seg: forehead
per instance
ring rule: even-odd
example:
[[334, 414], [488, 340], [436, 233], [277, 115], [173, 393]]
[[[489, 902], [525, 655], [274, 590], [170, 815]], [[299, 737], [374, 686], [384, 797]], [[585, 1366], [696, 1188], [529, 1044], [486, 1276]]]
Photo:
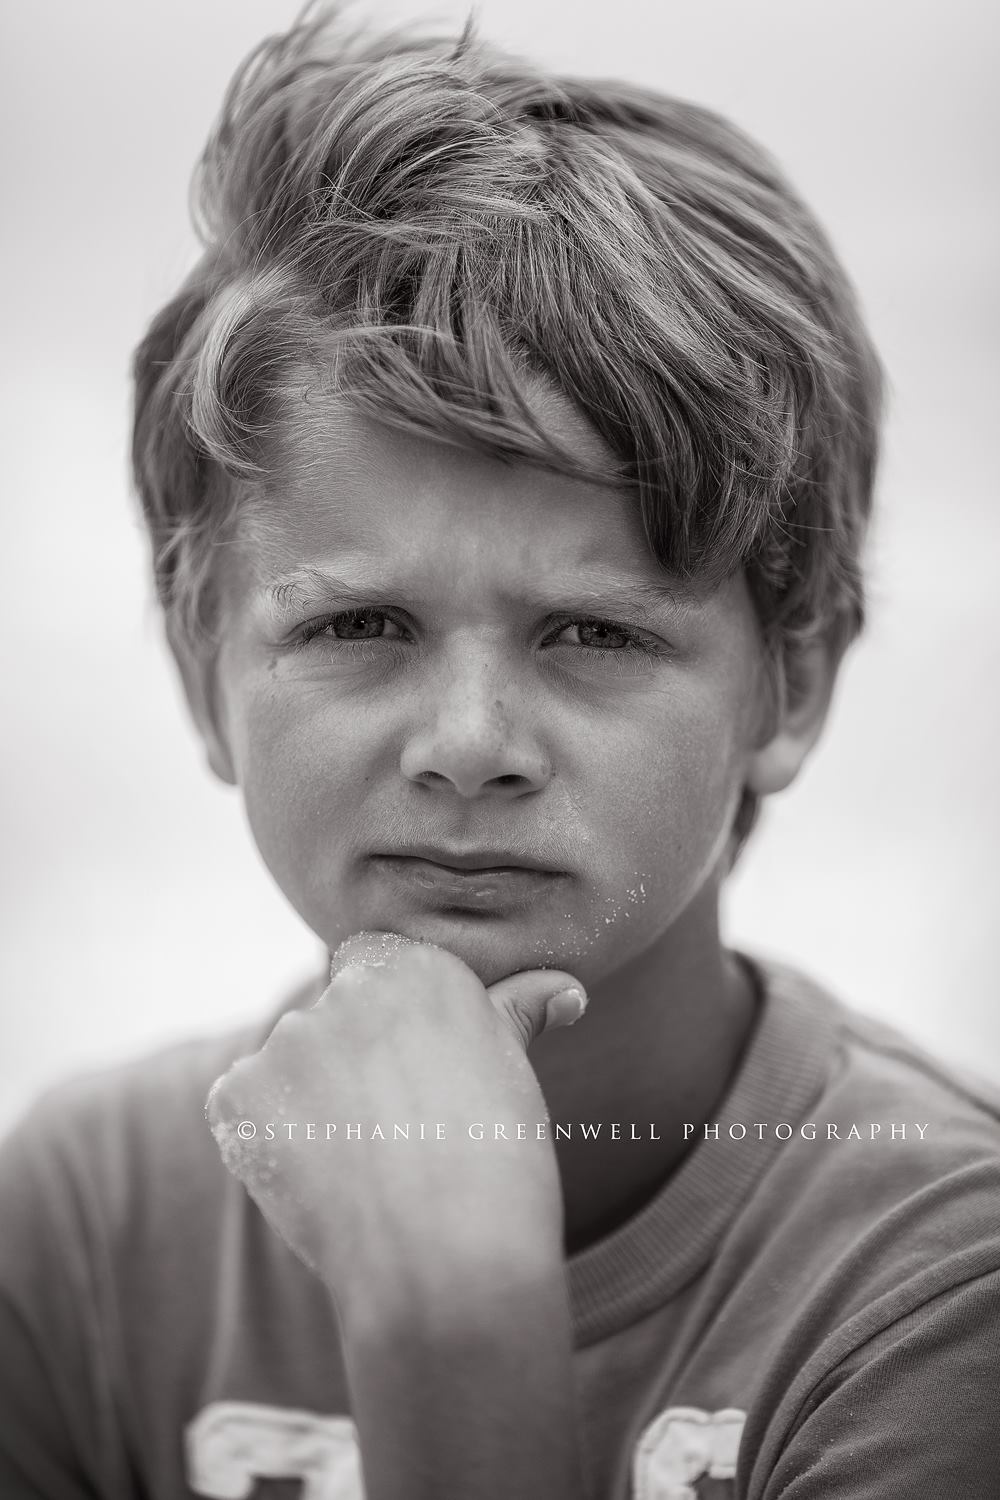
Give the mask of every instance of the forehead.
[[667, 581], [646, 543], [636, 500], [612, 479], [618, 462], [601, 438], [563, 395], [538, 381], [524, 388], [534, 416], [556, 443], [602, 478], [594, 483], [527, 463], [507, 461], [367, 418], [338, 397], [305, 388], [291, 406], [275, 450], [271, 479], [253, 498], [241, 550], [259, 581], [281, 569], [311, 566], [361, 556], [414, 574], [463, 576], [507, 571], [540, 577], [569, 569], [598, 574], [605, 569]]

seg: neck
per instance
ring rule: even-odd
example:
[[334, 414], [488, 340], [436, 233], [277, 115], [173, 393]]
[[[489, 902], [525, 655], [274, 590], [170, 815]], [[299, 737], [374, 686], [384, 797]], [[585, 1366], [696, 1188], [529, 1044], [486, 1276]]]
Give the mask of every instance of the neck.
[[[553, 1123], [574, 1124], [569, 1137], [555, 1141], [563, 1192], [566, 1253], [573, 1253], [609, 1233], [639, 1210], [674, 1172], [691, 1147], [682, 1130], [686, 1121], [700, 1126], [712, 1113], [734, 1074], [753, 1023], [755, 1004], [752, 982], [743, 965], [720, 947], [716, 887], [711, 882], [672, 927], [649, 949], [611, 977], [590, 987], [587, 1015], [578, 1026], [542, 1035], [531, 1047], [531, 1058]], [[596, 1137], [584, 1138], [579, 1125], [602, 1126]], [[612, 1138], [611, 1126], [620, 1125], [620, 1139]]]

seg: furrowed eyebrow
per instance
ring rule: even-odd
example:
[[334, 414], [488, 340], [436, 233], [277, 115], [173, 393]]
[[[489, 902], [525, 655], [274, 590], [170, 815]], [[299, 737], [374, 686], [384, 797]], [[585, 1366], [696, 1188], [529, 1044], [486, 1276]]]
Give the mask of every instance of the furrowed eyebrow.
[[599, 583], [570, 585], [559, 592], [567, 602], [563, 607], [591, 610], [595, 613], [641, 613], [666, 607], [675, 609], [691, 602], [694, 594], [679, 583], [630, 579], [621, 581], [603, 581]]
[[[673, 580], [656, 581], [630, 578], [621, 580], [607, 579], [573, 582], [552, 591], [546, 598], [522, 599], [518, 601], [542, 609], [551, 609], [558, 604], [559, 611], [611, 615], [642, 613], [668, 608], [675, 611], [692, 603], [692, 590]], [[287, 577], [265, 585], [260, 594], [266, 613], [279, 623], [302, 609], [316, 606], [326, 599], [334, 599], [348, 605], [383, 599], [406, 592], [389, 581], [375, 577], [350, 579], [336, 576], [319, 569], [302, 569]]]
[[279, 622], [303, 608], [310, 607], [329, 597], [347, 600], [377, 597], [385, 593], [385, 584], [377, 579], [366, 580], [341, 578], [317, 569], [301, 569], [286, 578], [269, 583], [259, 592], [266, 612]]

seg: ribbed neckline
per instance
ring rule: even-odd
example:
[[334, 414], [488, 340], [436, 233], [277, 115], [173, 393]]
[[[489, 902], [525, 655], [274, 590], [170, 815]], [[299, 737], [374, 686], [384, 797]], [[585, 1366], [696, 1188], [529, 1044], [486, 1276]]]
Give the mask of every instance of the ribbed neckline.
[[[567, 1271], [575, 1339], [578, 1347], [603, 1339], [657, 1309], [683, 1289], [707, 1264], [725, 1228], [783, 1145], [771, 1132], [751, 1142], [730, 1141], [720, 1132], [720, 1140], [701, 1141], [648, 1204], [620, 1228], [567, 1260]], [[762, 1004], [738, 1073], [712, 1114], [724, 1127], [736, 1122], [795, 1123], [821, 1090], [829, 1069], [837, 1005], [807, 978], [783, 966], [746, 959], [758, 982]]]

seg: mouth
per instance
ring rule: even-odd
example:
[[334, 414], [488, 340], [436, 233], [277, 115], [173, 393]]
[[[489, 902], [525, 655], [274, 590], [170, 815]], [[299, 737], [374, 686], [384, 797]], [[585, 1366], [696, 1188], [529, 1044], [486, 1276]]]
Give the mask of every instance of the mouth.
[[523, 862], [525, 857], [505, 851], [431, 852], [418, 850], [371, 855], [371, 864], [398, 889], [422, 905], [478, 912], [495, 911], [530, 905], [568, 879], [566, 872]]

